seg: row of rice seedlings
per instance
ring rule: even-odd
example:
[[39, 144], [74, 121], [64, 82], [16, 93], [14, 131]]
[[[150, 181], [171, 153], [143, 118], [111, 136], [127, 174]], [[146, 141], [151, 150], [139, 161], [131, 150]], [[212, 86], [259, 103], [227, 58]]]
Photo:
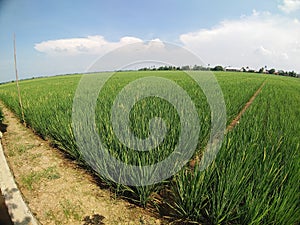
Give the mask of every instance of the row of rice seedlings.
[[[72, 97], [72, 81], [66, 77], [58, 77], [32, 81], [23, 82], [23, 93], [25, 101], [25, 113], [27, 122], [34, 130], [45, 138], [49, 138], [61, 148], [65, 150], [74, 157], [82, 160], [81, 155], [78, 151], [71, 129], [71, 111]], [[163, 146], [159, 146], [159, 148], [145, 154], [141, 154], [137, 155], [135, 151], [131, 151], [119, 142], [114, 135], [109, 120], [109, 112], [111, 105], [107, 104], [114, 100], [114, 93], [118, 93], [128, 82], [146, 75], [134, 74], [122, 74], [122, 77], [113, 77], [111, 85], [107, 84], [108, 90], [103, 92], [107, 94], [103, 99], [99, 98], [99, 103], [102, 104], [98, 116], [100, 134], [107, 145], [114, 152], [116, 157], [118, 157], [124, 162], [136, 164], [143, 163], [140, 165], [151, 164], [168, 156], [176, 143], [179, 131], [176, 114], [172, 108], [171, 113], [163, 109], [169, 107], [168, 104], [162, 107], [163, 103], [154, 103], [146, 104], [148, 107], [155, 106], [154, 109], [160, 109], [156, 113], [144, 114], [153, 110], [141, 107], [136, 107], [136, 113], [132, 113], [133, 117], [133, 121], [140, 121], [136, 124], [132, 124], [132, 128], [138, 136], [147, 136], [149, 121], [153, 116], [158, 116], [162, 117], [168, 121], [168, 126], [172, 126], [171, 132], [166, 138]], [[199, 114], [203, 117], [201, 120], [202, 140], [198, 142], [201, 146], [208, 134], [209, 129], [208, 125], [209, 121], [209, 115], [207, 105], [204, 109], [202, 102], [205, 102], [205, 96], [199, 91], [198, 87], [191, 88], [191, 84], [182, 78], [183, 74], [172, 74], [172, 78], [187, 90], [194, 99], [199, 109]], [[156, 185], [149, 187], [125, 187], [122, 185], [117, 185], [117, 191], [129, 191], [133, 193], [143, 206], [146, 204], [152, 191], [158, 188]], [[18, 102], [9, 100], [11, 104], [10, 108], [18, 110]], [[168, 73], [163, 73], [158, 76], [168, 76]], [[168, 118], [160, 113], [164, 111], [164, 115], [172, 115]], [[76, 81], [78, 81], [78, 77], [71, 77]], [[60, 84], [69, 85], [65, 87]], [[101, 128], [101, 120], [103, 122]], [[203, 147], [199, 146], [199, 150]], [[202, 103], [202, 108], [199, 107]]]
[[248, 101], [253, 94], [260, 86], [264, 81], [266, 79], [266, 75], [250, 73], [222, 72], [216, 72], [216, 77], [220, 86], [221, 86], [226, 104], [228, 123], [232, 121], [238, 112], [243, 108], [246, 101]]
[[[138, 152], [125, 145], [116, 136], [111, 124], [111, 110], [113, 102], [116, 96], [125, 85], [132, 80], [136, 79], [136, 77], [126, 77], [127, 81], [119, 80], [121, 76], [125, 76], [125, 74], [120, 74], [107, 83], [103, 90], [100, 94], [98, 100], [98, 106], [96, 110], [97, 119], [97, 126], [101, 139], [111, 154], [121, 161], [127, 164], [137, 166], [141, 168], [140, 175], [147, 176], [151, 179], [156, 174], [145, 174], [141, 167], [148, 165], [152, 165], [163, 160], [171, 154], [178, 142], [180, 130], [180, 119], [176, 110], [170, 103], [155, 97], [147, 98], [140, 101], [128, 112], [120, 111], [121, 114], [125, 113], [129, 114], [131, 123], [130, 126], [131, 132], [140, 139], [148, 137], [150, 133], [149, 122], [152, 118], [158, 117], [163, 119], [166, 125], [168, 132], [162, 143], [157, 145], [155, 148], [142, 152]], [[160, 189], [162, 184], [154, 184], [156, 185], [130, 187], [118, 186], [120, 192], [125, 191], [130, 192], [141, 205], [145, 206], [148, 202], [151, 196], [156, 190]], [[209, 125], [209, 121], [206, 117], [210, 115], [207, 111], [208, 107], [205, 101], [201, 103], [197, 100], [199, 115], [202, 115], [201, 121], [202, 131], [201, 135], [202, 141], [198, 144], [202, 144], [203, 139], [208, 135]], [[204, 97], [199, 94], [195, 95], [191, 84], [182, 77], [180, 81], [189, 87], [190, 95], [195, 98], [203, 99]], [[107, 170], [111, 173], [116, 169], [115, 165], [107, 168], [97, 168]], [[141, 177], [130, 177], [133, 182], [141, 180]], [[119, 174], [120, 178], [123, 175], [121, 171], [115, 171], [115, 175]], [[172, 79], [174, 78], [166, 73], [162, 73], [163, 76], [168, 76]], [[123, 130], [122, 126], [116, 129]], [[173, 168], [164, 168], [167, 170]], [[180, 76], [184, 76], [184, 74], [180, 74]]]
[[[210, 113], [204, 95], [194, 83], [181, 72], [173, 73], [121, 73], [113, 78], [104, 88], [98, 99], [97, 111], [97, 127], [101, 138], [112, 155], [127, 163], [140, 166], [152, 164], [168, 156], [176, 144], [176, 142], [180, 129], [178, 122], [179, 118], [171, 105], [157, 99], [149, 99], [139, 102], [132, 110], [130, 114], [132, 121], [131, 128], [136, 135], [143, 138], [149, 134], [149, 119], [158, 116], [164, 118], [170, 131], [162, 145], [155, 149], [147, 153], [136, 153], [118, 141], [114, 134], [110, 121], [110, 109], [115, 96], [125, 85], [131, 81], [144, 76], [161, 76], [171, 78], [186, 90], [194, 101], [200, 117], [201, 132], [198, 147], [199, 150], [204, 148], [209, 133]], [[86, 160], [78, 150], [71, 126], [71, 114], [73, 98], [80, 76], [72, 76], [68, 77], [58, 77], [22, 82], [22, 91], [24, 100], [26, 121], [34, 130], [45, 138], [50, 138], [56, 144], [74, 157], [82, 161]], [[240, 79], [237, 77], [232, 78], [239, 86], [235, 88], [235, 99], [233, 95], [226, 95], [232, 91], [231, 85], [227, 85], [231, 79], [227, 80], [227, 75], [219, 79], [227, 104], [234, 101], [236, 105], [241, 105], [242, 100], [247, 98], [252, 89], [254, 90], [262, 81], [261, 77], [257, 77], [253, 78], [248, 75], [241, 75]], [[117, 192], [123, 192], [130, 193], [141, 205], [145, 206], [151, 197], [151, 194], [161, 188], [161, 184], [157, 185], [134, 187], [130, 187], [113, 183], [107, 179], [102, 177], [111, 185], [115, 187]], [[18, 109], [17, 96], [14, 96], [14, 86], [7, 86], [0, 89], [0, 96], [7, 105], [18, 113]], [[207, 170], [208, 176], [214, 184], [215, 170]], [[177, 175], [184, 178], [189, 179], [189, 176], [185, 175], [186, 171]], [[114, 171], [113, 165], [108, 166], [108, 168], [98, 168]], [[196, 195], [201, 193], [196, 193], [198, 189], [189, 185], [188, 187], [194, 190]], [[91, 153], [91, 158], [97, 158], [97, 153]], [[235, 110], [239, 107], [230, 107], [229, 110]], [[191, 213], [196, 207], [190, 206]], [[192, 181], [185, 180], [190, 183]], [[121, 171], [115, 171], [117, 173]]]
[[[132, 121], [131, 127], [133, 132], [139, 137], [146, 137], [149, 133], [149, 120], [155, 117], [160, 117], [164, 119], [170, 131], [162, 144], [148, 152], [142, 152], [138, 153], [128, 148], [118, 140], [114, 134], [110, 121], [110, 112], [115, 95], [128, 83], [131, 81], [144, 76], [148, 76], [148, 74], [121, 74], [112, 78], [111, 82], [108, 82], [98, 100], [97, 119], [97, 123], [100, 136], [112, 155], [126, 163], [141, 166], [150, 165], [167, 157], [172, 151], [177, 142], [179, 131], [180, 133], [179, 119], [175, 109], [169, 104], [158, 99], [147, 99], [136, 105], [130, 114]], [[76, 76], [70, 77], [59, 77], [26, 81], [22, 82], [22, 91], [26, 120], [27, 124], [45, 139], [49, 139], [59, 147], [67, 152], [72, 156], [82, 161], [86, 160], [78, 150], [71, 126], [71, 112], [73, 98], [77, 83], [80, 77]], [[194, 91], [191, 84], [181, 77], [185, 74], [171, 74], [163, 73], [157, 75], [170, 77], [175, 80], [187, 89], [192, 97], [199, 100], [195, 101], [199, 109], [199, 115], [202, 116], [201, 120], [202, 140], [208, 135], [209, 113], [202, 113], [207, 111], [208, 107], [202, 103], [205, 98], [194, 84]], [[136, 187], [130, 187], [113, 183], [108, 180], [106, 181], [116, 187], [117, 192], [130, 192], [137, 200], [142, 205], [146, 205], [151, 195], [160, 185], [156, 185]], [[1, 89], [1, 97], [8, 107], [12, 109], [20, 115], [17, 99], [14, 95], [15, 85], [4, 85]], [[107, 170], [114, 171], [114, 167], [108, 167]], [[140, 179], [138, 177], [131, 179]]]
[[[74, 157], [78, 157], [77, 149], [71, 128], [71, 117], [73, 96], [78, 82], [81, 76], [72, 76], [70, 77], [59, 77], [38, 79], [21, 82], [23, 102], [26, 123], [38, 134], [45, 139], [49, 139], [54, 143]], [[20, 117], [19, 105], [15, 95], [15, 85], [13, 84], [1, 85], [0, 95], [5, 104]]]
[[299, 224], [300, 212], [299, 206], [300, 200], [298, 177], [300, 171], [299, 164], [300, 158], [299, 147], [300, 125], [295, 121], [299, 121], [300, 98], [299, 94], [300, 82], [296, 80], [275, 79], [269, 78], [267, 85], [251, 107], [242, 118], [240, 125], [232, 132], [228, 134], [214, 163], [205, 171], [201, 172], [196, 168], [192, 173], [185, 169], [174, 178], [174, 202], [170, 203], [182, 218], [207, 224]]

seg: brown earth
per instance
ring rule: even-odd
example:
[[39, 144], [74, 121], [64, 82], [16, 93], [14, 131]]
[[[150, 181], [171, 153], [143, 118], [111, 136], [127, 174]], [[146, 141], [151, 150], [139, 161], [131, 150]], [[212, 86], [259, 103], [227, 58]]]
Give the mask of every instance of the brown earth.
[[15, 177], [16, 182], [28, 205], [38, 221], [42, 224], [106, 224], [110, 225], [117, 224], [165, 224], [159, 215], [139, 207], [115, 196], [111, 191], [106, 188], [102, 188], [98, 180], [84, 169], [68, 158], [59, 150], [50, 146], [49, 142], [43, 140], [32, 132], [29, 128], [24, 127], [14, 115], [14, 114], [1, 104], [5, 116], [4, 125], [7, 125], [2, 141], [5, 154], [10, 167]]

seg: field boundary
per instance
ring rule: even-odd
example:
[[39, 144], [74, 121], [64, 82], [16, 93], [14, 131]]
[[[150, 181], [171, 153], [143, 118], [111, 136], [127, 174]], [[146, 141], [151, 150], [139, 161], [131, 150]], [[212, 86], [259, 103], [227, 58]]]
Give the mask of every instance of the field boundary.
[[232, 121], [227, 127], [225, 133], [226, 134], [234, 129], [234, 128], [239, 122], [242, 116], [246, 111], [252, 104], [256, 98], [259, 94], [266, 83], [266, 80], [265, 80], [256, 91], [253, 95], [246, 103], [242, 109]]

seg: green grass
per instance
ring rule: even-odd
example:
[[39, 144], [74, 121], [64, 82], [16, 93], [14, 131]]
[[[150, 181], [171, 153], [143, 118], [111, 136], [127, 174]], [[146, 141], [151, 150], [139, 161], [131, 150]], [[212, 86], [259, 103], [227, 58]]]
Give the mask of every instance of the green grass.
[[16, 155], [21, 155], [28, 151], [29, 150], [35, 147], [35, 145], [31, 144], [30, 145], [18, 144], [12, 144], [12, 145], [9, 151], [8, 155], [11, 157], [15, 156]]
[[[164, 200], [172, 209], [172, 218], [184, 221], [194, 221], [204, 224], [296, 224], [300, 222], [300, 189], [297, 178], [300, 173], [299, 161], [300, 113], [300, 79], [257, 74], [217, 72], [216, 77], [222, 89], [227, 109], [227, 125], [234, 118], [262, 83], [266, 80], [266, 84], [251, 106], [242, 117], [236, 128], [225, 136], [222, 146], [217, 157], [203, 173], [196, 168], [192, 170], [187, 166], [170, 179], [159, 184], [134, 187], [116, 184], [104, 178], [117, 192], [128, 196], [145, 207], [155, 192], [170, 187], [171, 196]], [[136, 79], [151, 76], [157, 76], [173, 80], [185, 90], [194, 102], [200, 121], [200, 134], [196, 152], [201, 154], [207, 142], [210, 131], [210, 109], [204, 94], [192, 80], [181, 71], [169, 72], [122, 72], [115, 75], [105, 84], [98, 97], [96, 111], [96, 124], [99, 135], [109, 152], [121, 161], [138, 166], [150, 165], [164, 159], [171, 154], [177, 143], [180, 131], [180, 119], [174, 107], [167, 102], [158, 98], [146, 98], [136, 104], [129, 113], [131, 123], [130, 128], [135, 135], [141, 138], [147, 137], [150, 131], [149, 120], [154, 117], [159, 117], [163, 118], [169, 131], [160, 146], [147, 152], [137, 152], [129, 148], [119, 141], [112, 127], [110, 120], [112, 104], [118, 93], [128, 84]], [[81, 76], [77, 75], [46, 78], [24, 81], [20, 83], [25, 113], [25, 122], [44, 138], [49, 139], [61, 149], [83, 163], [85, 158], [78, 150], [72, 129], [72, 107], [74, 95]], [[0, 85], [0, 99], [19, 116], [21, 115], [14, 86], [10, 84]], [[37, 176], [28, 177], [29, 188], [31, 183]], [[96, 153], [91, 151], [91, 157], [97, 159]], [[113, 170], [113, 168], [100, 168], [102, 169]]]
[[57, 225], [66, 224], [61, 220], [68, 221], [73, 220], [77, 221], [81, 221], [83, 216], [82, 208], [81, 207], [82, 203], [80, 202], [75, 203], [70, 201], [66, 199], [59, 201], [59, 204], [56, 211], [54, 212], [53, 210], [49, 210], [44, 213], [45, 217], [52, 222], [53, 222]]
[[60, 175], [56, 168], [57, 167], [50, 167], [40, 171], [33, 171], [26, 175], [23, 175], [21, 178], [23, 184], [28, 190], [32, 190], [34, 189], [34, 185], [40, 182], [41, 179], [53, 180], [61, 178], [60, 177]]
[[[83, 215], [82, 216], [82, 211], [79, 205], [79, 204], [76, 204], [72, 203], [68, 200], [63, 200], [65, 201], [60, 201], [60, 205], [62, 209], [64, 215], [67, 220], [72, 219], [77, 220], [75, 221], [79, 221], [81, 220]], [[82, 204], [82, 203], [80, 204], [81, 206]]]

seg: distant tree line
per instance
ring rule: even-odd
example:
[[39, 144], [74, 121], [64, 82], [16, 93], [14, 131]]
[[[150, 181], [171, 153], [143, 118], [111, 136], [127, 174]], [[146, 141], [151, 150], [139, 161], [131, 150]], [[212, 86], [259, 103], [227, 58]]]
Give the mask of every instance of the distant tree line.
[[151, 67], [153, 68], [145, 67], [138, 70], [140, 71], [157, 71], [155, 70], [162, 71], [171, 71], [178, 70], [182, 70], [181, 67], [169, 66], [161, 66], [157, 68], [155, 67]]
[[211, 68], [197, 65], [192, 66], [186, 65], [180, 67], [170, 66], [161, 66], [157, 68], [155, 67], [145, 67], [138, 70], [141, 71], [169, 71], [180, 70], [184, 71], [191, 70], [206, 71], [211, 70]]
[[285, 71], [281, 70], [275, 71], [277, 70], [273, 68], [269, 70], [264, 69], [266, 68], [262, 68], [257, 72], [260, 73], [264, 73], [277, 75], [284, 76], [296, 77], [300, 78], [300, 74], [298, 74], [294, 71]]
[[218, 65], [213, 67], [207, 66], [209, 67], [196, 65], [192, 66], [188, 65], [185, 65], [180, 67], [172, 66], [161, 66], [156, 68], [155, 66], [151, 67], [145, 67], [138, 70], [141, 71], [190, 71], [192, 70], [197, 71], [222, 71], [241, 72], [256, 73], [271, 74], [283, 76], [297, 77], [300, 78], [300, 75], [293, 71], [285, 71], [281, 70], [277, 71], [273, 68], [268, 70], [266, 66], [261, 68], [257, 71], [248, 67], [243, 67], [240, 69], [229, 69], [225, 67]]

